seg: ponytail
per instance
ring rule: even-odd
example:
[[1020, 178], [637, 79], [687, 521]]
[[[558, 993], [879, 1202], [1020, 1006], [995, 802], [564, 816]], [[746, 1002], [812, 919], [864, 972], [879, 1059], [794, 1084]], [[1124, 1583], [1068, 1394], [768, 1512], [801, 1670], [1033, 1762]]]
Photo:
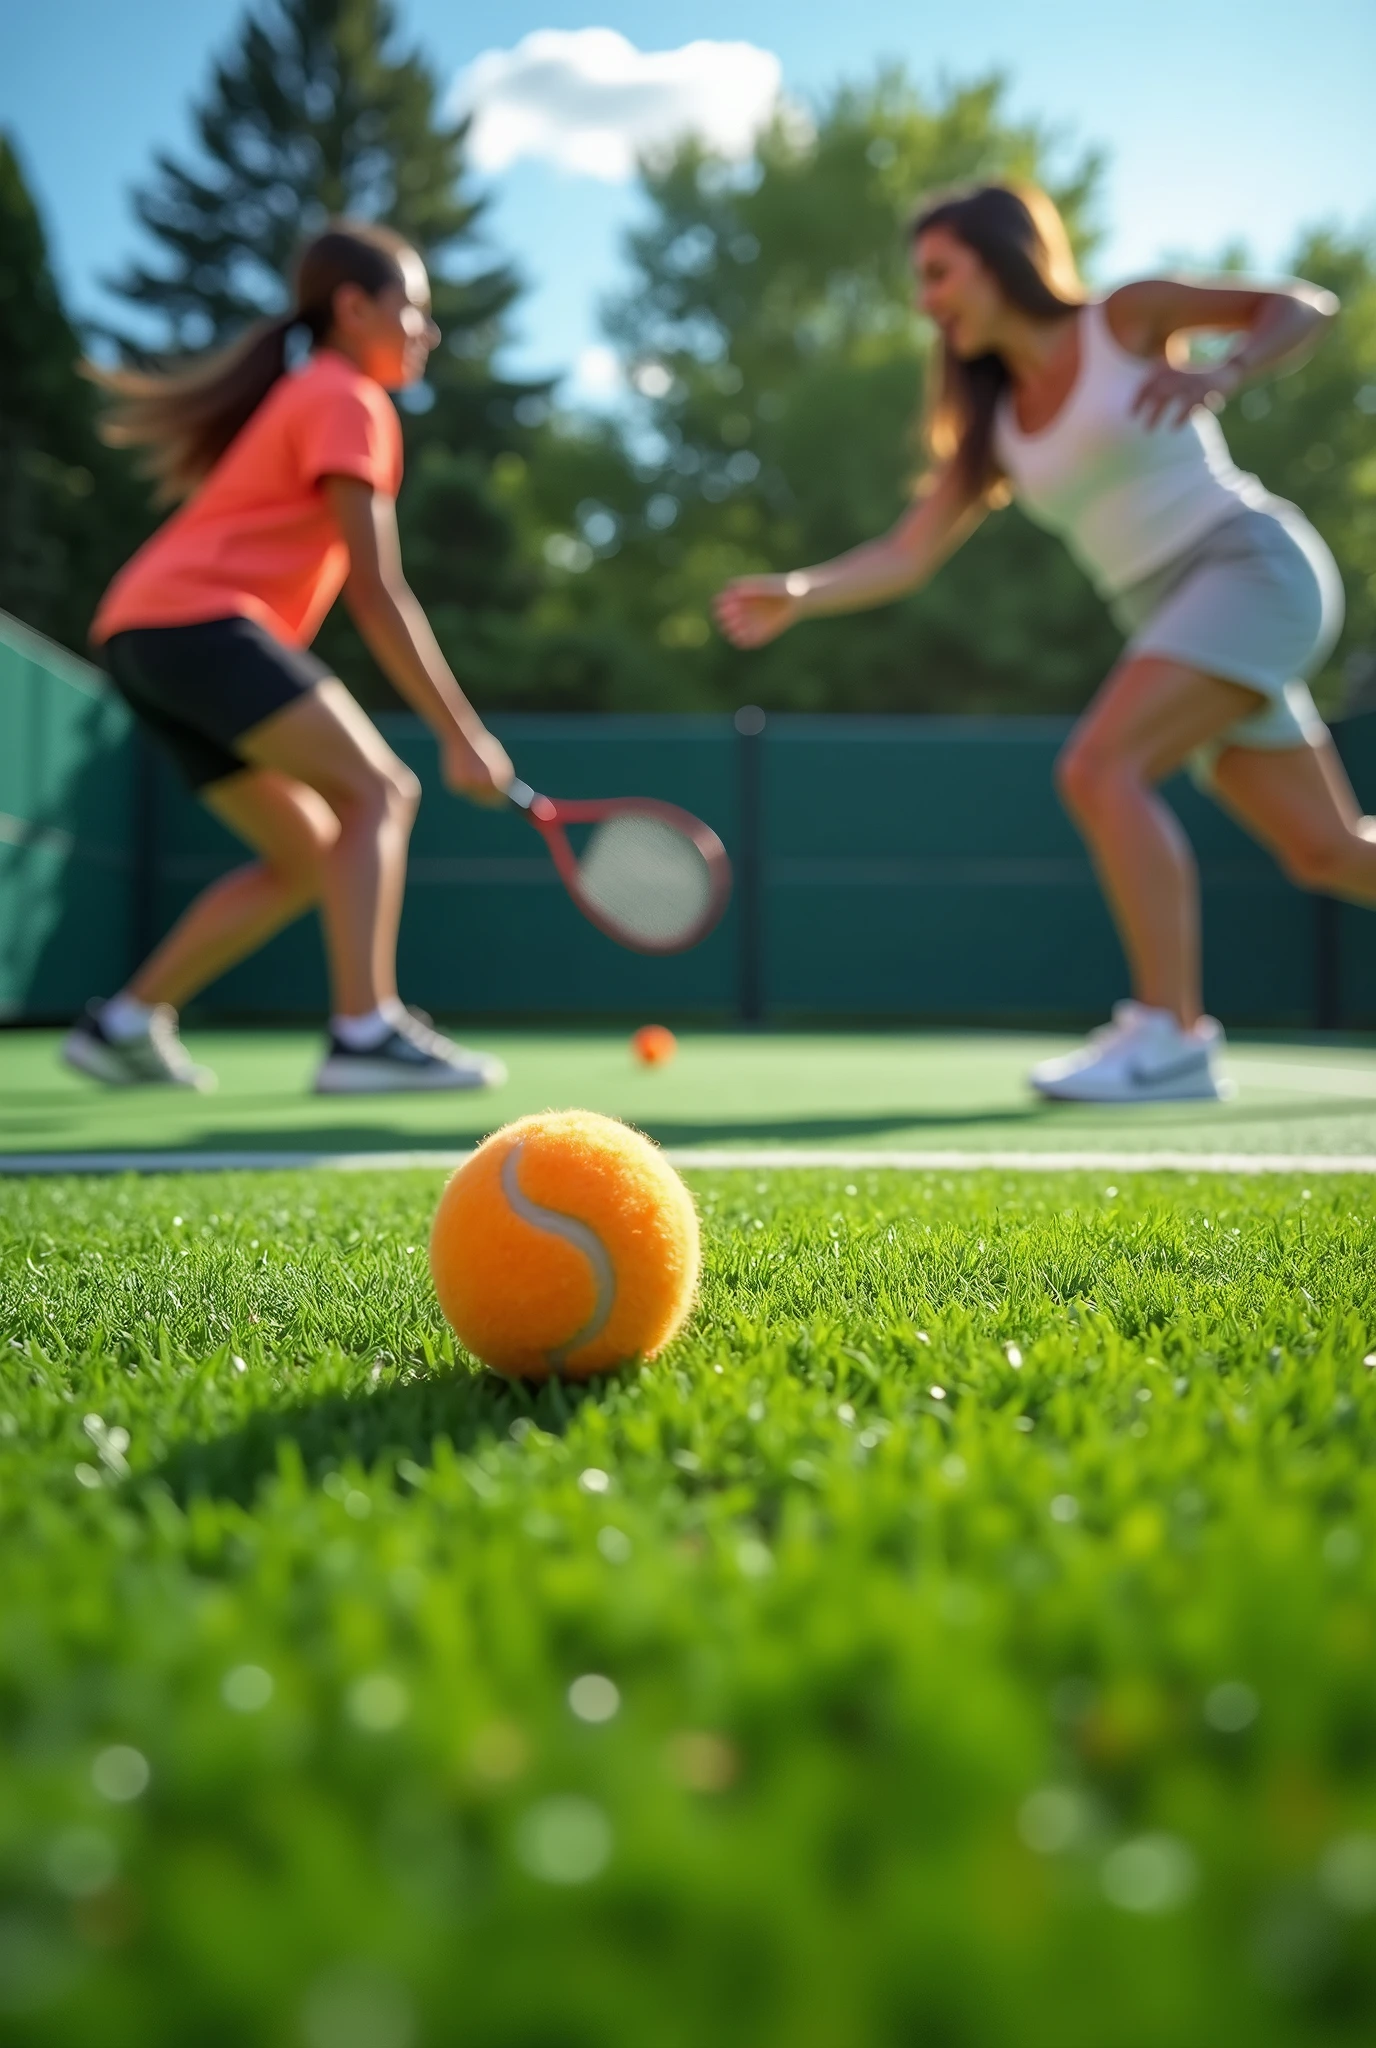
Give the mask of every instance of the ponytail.
[[233, 343], [185, 366], [150, 372], [85, 365], [85, 374], [118, 401], [102, 422], [101, 436], [111, 446], [146, 448], [145, 471], [155, 478], [160, 503], [186, 497], [205, 477], [287, 369], [288, 338], [294, 328], [304, 328], [314, 346], [324, 341], [334, 323], [333, 295], [342, 284], [355, 284], [373, 296], [393, 285], [405, 285], [401, 259], [410, 246], [390, 230], [368, 222], [338, 221], [304, 247], [295, 266], [292, 311], [256, 323]]
[[150, 450], [142, 467], [157, 480], [157, 500], [167, 502], [186, 496], [202, 480], [286, 369], [287, 339], [296, 317], [293, 313], [258, 322], [233, 344], [200, 359], [191, 368], [153, 373], [87, 367], [87, 375], [120, 400], [101, 425], [102, 439], [116, 447], [142, 446]]

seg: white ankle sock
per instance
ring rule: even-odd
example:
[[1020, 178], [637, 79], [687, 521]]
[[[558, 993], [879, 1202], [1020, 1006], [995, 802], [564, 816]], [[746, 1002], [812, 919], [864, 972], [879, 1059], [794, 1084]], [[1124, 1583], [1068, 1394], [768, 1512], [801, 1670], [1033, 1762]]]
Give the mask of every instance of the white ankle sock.
[[362, 1015], [336, 1015], [331, 1017], [330, 1026], [333, 1035], [350, 1051], [364, 1051], [373, 1049], [389, 1035], [405, 1012], [399, 998], [385, 998], [371, 1011]]
[[116, 1042], [124, 1043], [147, 1035], [154, 1006], [146, 1005], [126, 992], [120, 992], [105, 1002], [100, 1008], [99, 1017], [102, 1029]]

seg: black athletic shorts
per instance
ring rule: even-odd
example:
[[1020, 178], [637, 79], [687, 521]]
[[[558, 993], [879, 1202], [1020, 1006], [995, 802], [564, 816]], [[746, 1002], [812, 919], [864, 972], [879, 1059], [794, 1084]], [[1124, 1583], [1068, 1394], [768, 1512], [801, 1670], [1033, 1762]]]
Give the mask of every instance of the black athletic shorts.
[[240, 738], [263, 720], [301, 698], [332, 672], [311, 653], [278, 641], [254, 620], [234, 616], [191, 624], [134, 628], [114, 634], [98, 652], [115, 686], [137, 716], [167, 749], [189, 787], [195, 790], [243, 770], [247, 763], [236, 747]]

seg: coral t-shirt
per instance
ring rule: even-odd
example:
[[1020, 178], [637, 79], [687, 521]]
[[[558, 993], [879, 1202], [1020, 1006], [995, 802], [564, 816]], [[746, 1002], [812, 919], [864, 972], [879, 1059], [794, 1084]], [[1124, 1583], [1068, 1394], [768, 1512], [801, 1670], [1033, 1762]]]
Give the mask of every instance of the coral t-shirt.
[[392, 499], [400, 486], [403, 461], [401, 427], [388, 392], [335, 351], [321, 348], [300, 371], [275, 384], [199, 487], [118, 573], [101, 602], [90, 635], [97, 644], [127, 629], [197, 623], [228, 616], [251, 617], [282, 642], [309, 645], [348, 576], [349, 554], [320, 483], [329, 474], [356, 477]]

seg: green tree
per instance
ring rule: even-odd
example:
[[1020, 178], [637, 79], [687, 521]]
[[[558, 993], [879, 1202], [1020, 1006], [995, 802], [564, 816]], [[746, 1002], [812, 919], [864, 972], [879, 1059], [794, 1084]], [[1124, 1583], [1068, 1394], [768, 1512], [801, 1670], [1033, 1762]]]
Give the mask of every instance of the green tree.
[[78, 651], [83, 651], [90, 618], [105, 583], [148, 518], [143, 494], [124, 460], [105, 448], [97, 438], [95, 393], [79, 374], [81, 341], [64, 308], [50, 264], [43, 227], [12, 142], [0, 134], [0, 607]]
[[[509, 517], [489, 481], [493, 459], [525, 441], [515, 410], [530, 388], [496, 376], [491, 360], [518, 283], [508, 266], [478, 261], [481, 203], [464, 190], [464, 124], [444, 117], [435, 73], [421, 54], [399, 45], [396, 12], [387, 0], [272, 0], [249, 13], [193, 114], [199, 161], [158, 155], [154, 177], [135, 195], [135, 211], [156, 253], [128, 267], [112, 287], [139, 313], [138, 332], [119, 337], [134, 353], [174, 352], [217, 344], [284, 302], [295, 247], [336, 213], [384, 219], [414, 242], [431, 267], [436, 316], [445, 334], [424, 387], [403, 400], [408, 476], [399, 511], [408, 572], [459, 671], [484, 673], [529, 593], [516, 560]], [[337, 615], [326, 626], [323, 647], [356, 686], [376, 699], [387, 696], [346, 622]]]
[[[713, 636], [710, 595], [733, 572], [816, 561], [884, 528], [900, 510], [919, 457], [912, 427], [920, 408], [925, 343], [911, 314], [905, 224], [920, 193], [957, 178], [994, 174], [1038, 176], [1059, 199], [1083, 258], [1092, 258], [1098, 164], [1091, 153], [1061, 178], [1048, 174], [1045, 134], [1007, 121], [998, 80], [925, 97], [898, 71], [864, 88], [843, 88], [827, 104], [811, 136], [782, 121], [765, 138], [745, 179], [689, 143], [644, 176], [652, 219], [630, 243], [636, 278], [608, 320], [642, 400], [626, 430], [565, 422], [512, 491], [522, 502], [531, 555], [544, 546], [546, 587], [535, 616], [563, 653], [543, 682], [548, 701], [726, 706], [749, 696], [781, 709], [1069, 711], [1083, 703], [1113, 660], [1119, 639], [1063, 547], [1012, 509], [995, 514], [922, 593], [872, 613], [812, 623], [759, 654], [739, 656]], [[1335, 330], [1303, 370], [1242, 394], [1224, 421], [1236, 458], [1308, 513], [1335, 551], [1347, 590], [1347, 626], [1317, 692], [1330, 707], [1376, 659], [1376, 242], [1324, 230], [1301, 238], [1292, 269], [1339, 292], [1344, 310]]]
[[641, 402], [617, 453], [607, 429], [568, 434], [528, 478], [530, 517], [552, 567], [537, 617], [545, 630], [590, 637], [601, 650], [592, 674], [606, 700], [635, 699], [647, 683], [663, 704], [732, 704], [747, 696], [780, 708], [828, 710], [1054, 710], [1082, 704], [1114, 656], [1118, 640], [1088, 586], [1059, 545], [1012, 510], [998, 515], [922, 594], [878, 612], [810, 625], [765, 652], [744, 658], [714, 639], [707, 614], [712, 593], [731, 573], [817, 561], [885, 528], [902, 509], [919, 459], [913, 427], [920, 408], [924, 346], [913, 311], [905, 227], [920, 193], [958, 179], [989, 175], [1034, 176], [1054, 190], [1082, 252], [1090, 249], [1098, 160], [1090, 153], [1058, 178], [1045, 132], [1008, 119], [998, 79], [926, 95], [894, 69], [867, 86], [839, 89], [809, 132], [783, 117], [762, 137], [752, 175], [743, 177], [690, 142], [643, 176], [653, 218], [630, 242], [636, 277], [608, 318]]

